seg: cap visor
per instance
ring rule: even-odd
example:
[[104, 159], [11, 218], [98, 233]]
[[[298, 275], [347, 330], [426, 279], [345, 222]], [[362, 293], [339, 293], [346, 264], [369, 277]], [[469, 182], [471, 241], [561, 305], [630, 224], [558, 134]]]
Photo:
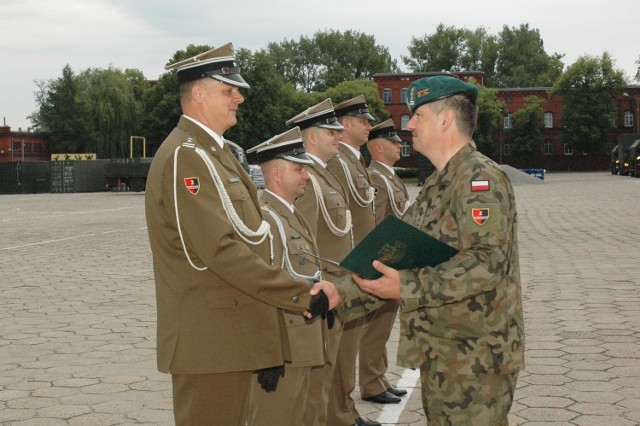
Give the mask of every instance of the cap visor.
[[344, 129], [344, 127], [338, 122], [337, 122], [333, 124], [316, 124], [317, 127], [323, 128], [331, 130], [336, 130], [343, 131]]
[[392, 136], [385, 139], [387, 139], [394, 142], [401, 143], [402, 143], [402, 139], [397, 136], [398, 135], [394, 135]]
[[281, 158], [294, 163], [306, 165], [313, 165], [314, 163], [312, 159], [308, 156], [306, 152], [304, 153], [298, 154], [294, 156], [287, 155], [285, 156], [279, 157]]
[[240, 74], [235, 73], [235, 74], [216, 75], [210, 76], [213, 78], [224, 83], [237, 87], [244, 88], [250, 88], [249, 84], [244, 80]]

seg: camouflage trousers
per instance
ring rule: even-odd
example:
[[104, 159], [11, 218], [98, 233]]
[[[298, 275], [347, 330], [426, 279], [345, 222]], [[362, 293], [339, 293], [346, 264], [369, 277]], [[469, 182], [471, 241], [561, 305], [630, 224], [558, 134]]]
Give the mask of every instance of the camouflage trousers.
[[422, 397], [424, 410], [430, 426], [508, 426], [508, 414], [512, 404], [518, 373], [503, 374], [460, 375], [453, 373], [445, 373], [431, 372], [421, 369]]

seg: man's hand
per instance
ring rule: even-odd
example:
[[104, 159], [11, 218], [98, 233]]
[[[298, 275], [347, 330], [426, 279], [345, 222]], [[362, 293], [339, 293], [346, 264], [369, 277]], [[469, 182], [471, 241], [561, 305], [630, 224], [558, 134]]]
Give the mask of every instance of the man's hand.
[[368, 280], [352, 274], [352, 278], [361, 289], [378, 297], [384, 299], [400, 299], [400, 283], [398, 271], [385, 265], [375, 259], [373, 267], [384, 275], [376, 280]]
[[335, 308], [341, 301], [340, 295], [334, 284], [328, 281], [323, 280], [313, 285], [310, 294], [313, 296], [317, 294], [322, 290], [326, 295], [329, 301], [329, 309]]
[[321, 289], [314, 294], [312, 296], [309, 308], [305, 315], [308, 318], [314, 318], [320, 315], [324, 320], [329, 309], [329, 302], [328, 298], [325, 293]]
[[263, 369], [258, 371], [258, 382], [261, 386], [264, 391], [268, 392], [272, 392], [276, 390], [278, 382], [280, 377], [284, 377], [285, 371], [284, 365]]

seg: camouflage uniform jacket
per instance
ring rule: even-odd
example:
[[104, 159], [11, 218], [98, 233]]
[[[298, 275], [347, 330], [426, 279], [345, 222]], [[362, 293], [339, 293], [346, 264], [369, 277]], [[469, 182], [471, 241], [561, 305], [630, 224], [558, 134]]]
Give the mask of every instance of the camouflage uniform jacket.
[[[518, 371], [524, 367], [524, 334], [517, 238], [517, 222], [515, 201], [512, 187], [507, 177], [498, 165], [475, 150], [472, 145], [466, 145], [452, 157], [443, 170], [435, 173], [427, 179], [417, 199], [402, 219], [461, 251], [437, 267], [400, 271], [400, 293], [401, 303], [398, 366], [462, 374], [507, 373]], [[349, 320], [380, 306], [381, 300], [364, 294], [349, 280], [339, 280], [338, 284], [344, 301], [342, 308]]]
[[437, 267], [401, 271], [401, 336], [398, 359], [400, 365], [444, 372], [454, 371], [460, 374], [508, 373], [517, 371], [524, 367], [524, 334], [517, 235], [517, 220], [515, 200], [510, 180], [495, 162], [480, 154], [470, 143], [456, 153], [441, 172], [435, 172], [425, 183], [415, 203], [411, 206], [403, 220], [461, 251], [457, 255]]

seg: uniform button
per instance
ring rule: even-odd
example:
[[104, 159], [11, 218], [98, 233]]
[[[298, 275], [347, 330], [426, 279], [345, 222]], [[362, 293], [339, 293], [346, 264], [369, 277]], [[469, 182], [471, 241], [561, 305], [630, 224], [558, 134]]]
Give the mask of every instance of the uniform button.
[[295, 303], [299, 303], [300, 298], [298, 297], [300, 296], [294, 296], [292, 299], [293, 302]]

